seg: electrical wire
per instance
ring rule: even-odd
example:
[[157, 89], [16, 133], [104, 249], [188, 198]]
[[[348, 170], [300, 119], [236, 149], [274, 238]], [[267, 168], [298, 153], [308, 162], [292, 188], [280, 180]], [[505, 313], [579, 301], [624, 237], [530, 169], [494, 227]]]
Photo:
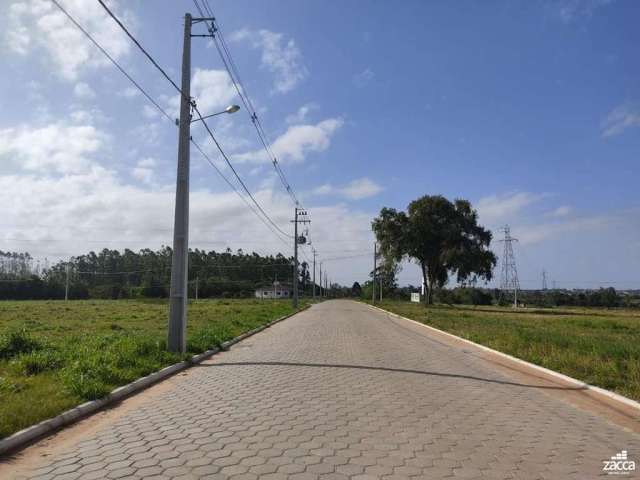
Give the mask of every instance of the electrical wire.
[[[51, 0], [67, 17], [118, 69], [164, 116], [174, 124], [174, 119], [135, 81], [113, 57], [109, 55], [107, 51], [63, 8], [57, 0]], [[124, 25], [119, 20], [103, 2], [99, 0], [100, 3], [107, 12], [118, 24], [154, 65], [181, 95], [183, 95], [181, 90], [177, 85], [140, 44], [128, 31]], [[196, 148], [223, 179], [240, 197], [247, 205], [258, 217], [264, 224], [264, 219], [253, 209], [247, 201], [227, 178], [215, 165], [208, 156], [192, 138], [191, 142]], [[243, 185], [248, 194], [273, 225], [277, 227], [257, 203], [243, 183]], [[280, 237], [280, 235], [275, 232], [279, 240], [288, 246], [287, 242]], [[233, 170], [239, 180], [237, 173]], [[288, 236], [285, 232], [281, 233]], [[210, 134], [213, 136], [209, 129]]]
[[156, 68], [170, 83], [191, 106], [198, 116], [198, 120], [202, 123], [222, 156], [245, 192], [264, 216], [280, 233], [286, 237], [293, 237], [281, 229], [264, 210], [252, 194], [233, 166], [228, 157], [217, 140], [198, 108], [196, 102], [186, 95], [147, 51], [128, 30], [127, 28], [117, 17], [102, 0], [98, 0], [100, 4], [110, 16], [119, 26]]
[[214, 41], [214, 45], [233, 84], [250, 117], [251, 121], [255, 128], [260, 141], [278, 176], [285, 189], [292, 199], [295, 205], [299, 206], [299, 201], [285, 175], [273, 151], [267, 135], [258, 116], [255, 108], [248, 94], [247, 88], [242, 81], [236, 64], [231, 54], [223, 34], [210, 6], [207, 0], [202, 1], [206, 15], [199, 3], [198, 0], [193, 0], [196, 7], [202, 17], [208, 16], [213, 19], [205, 22]]
[[63, 8], [57, 0], [51, 0], [54, 5], [87, 37], [111, 62], [147, 99], [166, 117], [173, 123], [174, 121], [162, 107], [120, 66], [120, 65], [85, 29]]

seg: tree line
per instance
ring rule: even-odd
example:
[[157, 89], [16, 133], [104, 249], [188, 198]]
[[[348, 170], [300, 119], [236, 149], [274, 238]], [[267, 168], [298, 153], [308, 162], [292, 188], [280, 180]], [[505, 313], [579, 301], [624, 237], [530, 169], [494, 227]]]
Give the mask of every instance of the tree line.
[[[107, 299], [148, 297], [153, 298], [168, 297], [170, 285], [172, 248], [164, 246], [158, 250], [144, 249], [137, 252], [127, 249], [123, 251], [107, 249], [73, 257], [68, 261], [60, 261], [50, 266], [37, 264], [29, 253], [7, 252], [0, 251], [0, 299], [57, 299], [65, 297], [65, 291], [72, 299], [86, 299], [90, 298]], [[191, 296], [195, 296], [197, 290], [198, 297], [244, 297], [253, 295], [256, 287], [278, 281], [284, 284], [292, 283], [293, 267], [293, 258], [280, 254], [263, 256], [254, 252], [246, 253], [241, 249], [234, 252], [229, 248], [221, 252], [194, 249], [189, 251], [189, 288]], [[309, 267], [306, 262], [301, 262], [298, 273], [301, 292], [311, 291]]]

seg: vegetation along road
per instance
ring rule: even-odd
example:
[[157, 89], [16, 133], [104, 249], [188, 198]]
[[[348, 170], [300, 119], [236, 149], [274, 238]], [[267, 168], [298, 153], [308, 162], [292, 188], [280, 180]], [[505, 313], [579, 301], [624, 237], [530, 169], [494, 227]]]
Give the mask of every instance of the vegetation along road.
[[522, 359], [640, 401], [640, 314], [637, 310], [582, 308], [553, 309], [529, 308], [515, 310], [510, 307], [489, 306], [485, 307], [435, 305], [430, 306], [402, 301], [385, 301], [376, 303], [385, 309]]
[[200, 300], [189, 305], [189, 314], [187, 354], [182, 356], [165, 351], [166, 337], [167, 309], [166, 300], [74, 301], [4, 301], [0, 306], [0, 438], [59, 413], [84, 401], [102, 397], [115, 388], [197, 353], [202, 352], [223, 342], [293, 311], [289, 301], [233, 300]]

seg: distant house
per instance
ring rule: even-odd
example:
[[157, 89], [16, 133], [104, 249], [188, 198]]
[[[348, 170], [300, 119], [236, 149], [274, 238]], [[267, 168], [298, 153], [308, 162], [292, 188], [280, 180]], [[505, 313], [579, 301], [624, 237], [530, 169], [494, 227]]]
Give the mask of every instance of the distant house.
[[272, 284], [260, 287], [255, 290], [255, 297], [265, 299], [290, 298], [292, 294], [291, 289], [288, 285], [284, 285], [277, 281]]

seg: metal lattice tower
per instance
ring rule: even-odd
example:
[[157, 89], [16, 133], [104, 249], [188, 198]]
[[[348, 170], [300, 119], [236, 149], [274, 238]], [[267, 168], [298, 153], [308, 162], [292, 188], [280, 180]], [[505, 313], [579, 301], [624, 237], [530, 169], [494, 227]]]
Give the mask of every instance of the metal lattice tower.
[[512, 243], [518, 239], [511, 237], [509, 225], [505, 225], [502, 230], [504, 233], [504, 239], [500, 241], [504, 243], [502, 262], [500, 288], [502, 291], [502, 295], [506, 295], [509, 292], [513, 291], [514, 304], [514, 308], [517, 307], [517, 294], [520, 289], [515, 259], [513, 252], [513, 248]]

